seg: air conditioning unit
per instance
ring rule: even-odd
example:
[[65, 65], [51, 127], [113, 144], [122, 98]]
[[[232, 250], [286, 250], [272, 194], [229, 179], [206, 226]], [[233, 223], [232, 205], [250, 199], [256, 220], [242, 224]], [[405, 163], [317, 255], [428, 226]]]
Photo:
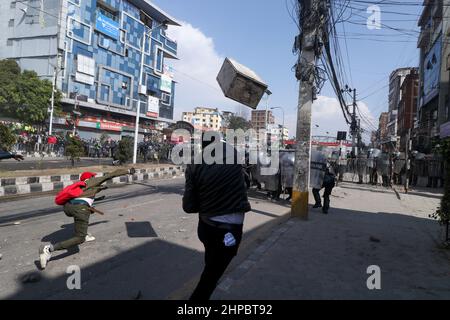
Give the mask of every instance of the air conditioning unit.
[[147, 87], [144, 85], [140, 85], [138, 91], [139, 94], [146, 95], [147, 93]]

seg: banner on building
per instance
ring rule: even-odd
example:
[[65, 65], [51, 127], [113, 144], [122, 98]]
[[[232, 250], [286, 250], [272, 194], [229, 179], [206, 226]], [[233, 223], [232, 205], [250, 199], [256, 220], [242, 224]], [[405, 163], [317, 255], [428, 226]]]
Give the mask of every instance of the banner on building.
[[420, 106], [426, 105], [430, 101], [439, 94], [440, 82], [441, 61], [441, 57], [442, 47], [441, 37], [440, 36], [427, 54], [424, 59], [423, 66], [423, 79], [424, 84], [422, 101]]
[[96, 29], [100, 32], [116, 40], [119, 38], [119, 33], [120, 31], [118, 22], [115, 21], [105, 16], [100, 13], [97, 13], [96, 24]]
[[116, 131], [121, 132], [122, 130], [122, 125], [114, 122], [107, 121], [97, 122], [97, 129], [102, 130], [112, 131]]
[[154, 118], [158, 118], [159, 116], [159, 104], [160, 100], [159, 99], [155, 97], [149, 96], [148, 98], [147, 111], [146, 115], [149, 117]]
[[171, 93], [172, 91], [172, 79], [169, 75], [163, 74], [161, 77], [160, 86], [160, 90], [167, 93]]

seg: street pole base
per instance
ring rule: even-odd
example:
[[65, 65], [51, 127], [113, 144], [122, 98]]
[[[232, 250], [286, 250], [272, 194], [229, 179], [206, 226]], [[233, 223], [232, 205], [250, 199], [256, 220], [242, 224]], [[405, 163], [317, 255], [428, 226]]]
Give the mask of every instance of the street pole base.
[[291, 213], [292, 217], [300, 218], [300, 219], [304, 220], [308, 220], [309, 204], [309, 192], [305, 192], [293, 191], [292, 200], [292, 208]]

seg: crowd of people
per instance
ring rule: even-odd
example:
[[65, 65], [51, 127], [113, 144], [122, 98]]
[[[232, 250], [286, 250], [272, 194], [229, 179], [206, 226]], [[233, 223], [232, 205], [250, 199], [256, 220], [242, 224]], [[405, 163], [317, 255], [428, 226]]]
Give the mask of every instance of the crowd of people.
[[[433, 188], [442, 188], [444, 185], [444, 167], [445, 163], [440, 155], [436, 154], [427, 155], [417, 152], [412, 152], [408, 157], [403, 153], [398, 152], [392, 154], [381, 151], [377, 149], [371, 149], [368, 152], [357, 157], [349, 157], [345, 159], [336, 160], [335, 164], [339, 177], [339, 181], [342, 181], [344, 173], [349, 173], [358, 178], [358, 183], [380, 184], [384, 186], [397, 185], [405, 185], [407, 178], [410, 186], [417, 186], [422, 183], [424, 187]], [[419, 181], [419, 177], [426, 180]], [[406, 165], [408, 160], [409, 166]]]

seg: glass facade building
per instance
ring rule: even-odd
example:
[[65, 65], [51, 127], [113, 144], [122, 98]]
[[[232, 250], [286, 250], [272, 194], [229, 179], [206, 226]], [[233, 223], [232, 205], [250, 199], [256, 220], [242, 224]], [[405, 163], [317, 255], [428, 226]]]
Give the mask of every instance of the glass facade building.
[[175, 83], [173, 79], [173, 71], [169, 66], [169, 59], [177, 59], [177, 43], [166, 35], [167, 28], [180, 25], [176, 20], [147, 0], [38, 0], [18, 1], [8, 0], [1, 3], [0, 21], [7, 21], [7, 26], [1, 28], [0, 35], [0, 58], [15, 59], [23, 69], [35, 70], [39, 76], [56, 82], [56, 87], [63, 92], [63, 116], [55, 119], [55, 126], [61, 128], [71, 123], [75, 124], [82, 137], [96, 135], [103, 131], [109, 131], [113, 134], [120, 135], [133, 130], [137, 110], [140, 108], [141, 124], [141, 133], [160, 128], [173, 121], [175, 94]]

